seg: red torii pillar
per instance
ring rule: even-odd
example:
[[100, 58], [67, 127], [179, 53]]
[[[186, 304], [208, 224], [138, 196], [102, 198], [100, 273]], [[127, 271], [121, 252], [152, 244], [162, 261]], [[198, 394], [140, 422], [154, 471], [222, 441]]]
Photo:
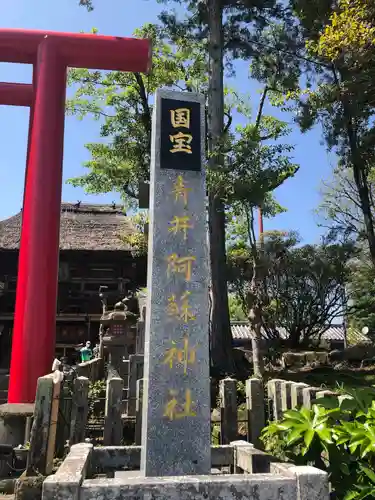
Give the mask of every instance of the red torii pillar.
[[[147, 72], [151, 62], [151, 43], [146, 40], [83, 34], [62, 33], [27, 30], [0, 29], [0, 62], [34, 64], [34, 95], [31, 113], [20, 248], [9, 389], [8, 403], [34, 402], [37, 378], [50, 372], [54, 353], [59, 251], [59, 236], [61, 201], [64, 121], [67, 67], [138, 72]], [[7, 92], [3, 83], [0, 104], [30, 105], [30, 87], [14, 86]]]

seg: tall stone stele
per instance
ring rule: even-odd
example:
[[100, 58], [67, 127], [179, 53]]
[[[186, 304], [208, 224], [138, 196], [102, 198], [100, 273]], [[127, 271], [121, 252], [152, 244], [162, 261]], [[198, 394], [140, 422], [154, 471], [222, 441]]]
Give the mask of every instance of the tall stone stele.
[[150, 188], [150, 216], [148, 250], [148, 273], [144, 360], [144, 375], [141, 470], [145, 476], [169, 476], [209, 474], [211, 469], [209, 349], [208, 322], [208, 261], [206, 215], [205, 157], [205, 98], [198, 94], [159, 90], [156, 94], [153, 118]]

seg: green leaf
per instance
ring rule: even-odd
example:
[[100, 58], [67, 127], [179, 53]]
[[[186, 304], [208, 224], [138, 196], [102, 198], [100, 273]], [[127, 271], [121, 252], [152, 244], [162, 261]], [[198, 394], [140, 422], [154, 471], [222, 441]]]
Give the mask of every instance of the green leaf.
[[340, 464], [340, 469], [344, 474], [348, 476], [350, 475], [350, 471], [348, 466], [349, 465], [344, 462]]
[[371, 481], [374, 485], [375, 483], [375, 472], [367, 467], [361, 464], [359, 466], [360, 468], [366, 475]]
[[303, 438], [303, 433], [298, 429], [294, 429], [288, 436], [287, 441], [287, 445], [290, 446], [293, 444], [295, 444], [298, 440], [302, 440]]
[[358, 492], [356, 491], [350, 490], [345, 496], [343, 500], [356, 500], [358, 497]]
[[315, 435], [315, 431], [313, 429], [309, 429], [304, 435], [304, 441], [307, 449], [309, 448], [313, 439]]
[[306, 421], [305, 420], [304, 415], [302, 412], [295, 410], [289, 410], [285, 412], [284, 413], [284, 417], [285, 417], [291, 421], [302, 422]]
[[316, 402], [317, 404], [322, 406], [327, 409], [338, 409], [339, 407], [339, 401], [338, 397], [329, 396], [325, 396], [327, 397], [319, 398]]
[[323, 428], [321, 429], [316, 431], [318, 435], [323, 442], [327, 444], [332, 444], [333, 442], [331, 434], [331, 430], [327, 428]]

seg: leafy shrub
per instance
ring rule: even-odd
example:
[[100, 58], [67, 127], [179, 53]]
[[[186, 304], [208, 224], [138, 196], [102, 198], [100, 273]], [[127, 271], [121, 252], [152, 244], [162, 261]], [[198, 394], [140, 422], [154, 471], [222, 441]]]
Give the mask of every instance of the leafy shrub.
[[236, 387], [237, 391], [237, 403], [240, 404], [244, 403], [246, 400], [246, 392], [245, 383], [241, 381], [237, 381]]
[[375, 498], [375, 389], [366, 388], [353, 390], [342, 390], [338, 396], [331, 396], [317, 400], [310, 410], [306, 408], [286, 411], [281, 421], [271, 423], [263, 430], [262, 437], [266, 450], [284, 461], [292, 461], [298, 465], [311, 465], [328, 472], [333, 492], [336, 498], [348, 500], [361, 500], [367, 498]]
[[103, 417], [104, 413], [104, 401], [106, 393], [106, 383], [103, 379], [98, 381], [89, 383], [88, 402], [88, 409], [89, 407], [88, 418], [89, 420], [93, 420]]

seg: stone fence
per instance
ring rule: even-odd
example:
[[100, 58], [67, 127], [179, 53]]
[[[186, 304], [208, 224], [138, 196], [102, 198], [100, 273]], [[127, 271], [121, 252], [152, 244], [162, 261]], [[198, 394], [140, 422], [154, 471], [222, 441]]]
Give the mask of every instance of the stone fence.
[[311, 408], [313, 401], [319, 398], [335, 394], [334, 392], [320, 388], [310, 386], [304, 383], [295, 382], [278, 379], [272, 379], [267, 383], [268, 403], [268, 419], [271, 421], [281, 419], [283, 414], [286, 410], [297, 408], [303, 406], [307, 408]]
[[68, 455], [55, 474], [48, 477], [43, 484], [42, 500], [60, 500], [101, 498], [103, 500], [126, 498], [156, 498], [210, 500], [241, 498], [245, 500], [256, 499], [279, 500], [284, 498], [290, 500], [328, 500], [329, 496], [328, 477], [326, 473], [315, 468], [306, 466], [300, 467], [278, 462], [271, 457], [253, 447], [253, 445], [243, 441], [237, 441], [224, 446], [212, 447], [211, 452], [212, 475], [206, 476], [165, 477], [161, 478], [142, 477], [140, 470], [140, 446], [120, 447], [103, 447], [95, 448], [89, 444], [78, 444], [72, 447]]
[[90, 382], [95, 382], [103, 378], [104, 372], [104, 359], [100, 358], [93, 358], [92, 360], [80, 363], [77, 366], [77, 375], [88, 378]]

